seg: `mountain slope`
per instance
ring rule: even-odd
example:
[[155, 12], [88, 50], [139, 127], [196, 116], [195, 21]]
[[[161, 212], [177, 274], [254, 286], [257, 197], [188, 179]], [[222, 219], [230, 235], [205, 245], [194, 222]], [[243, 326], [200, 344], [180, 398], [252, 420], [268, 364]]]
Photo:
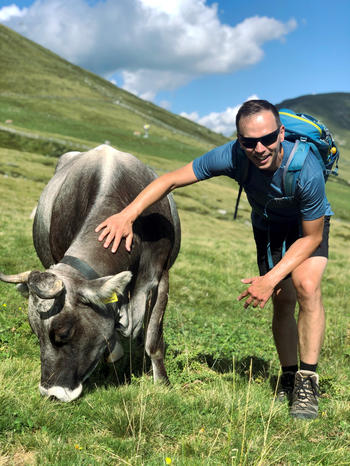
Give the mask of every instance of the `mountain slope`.
[[[108, 140], [114, 145], [123, 150], [147, 152], [160, 154], [164, 150], [164, 156], [172, 158], [179, 152], [183, 152], [183, 160], [188, 159], [226, 141], [224, 137], [213, 132], [206, 128], [141, 99], [119, 88], [107, 81], [62, 59], [53, 53], [0, 24], [0, 61], [3, 65], [0, 77], [0, 123], [11, 120], [14, 127], [52, 136], [60, 136], [98, 143]], [[151, 125], [148, 142], [138, 134], [144, 132], [144, 125]]]
[[304, 113], [309, 114], [319, 119], [330, 129], [334, 136], [337, 144], [340, 150], [339, 171], [339, 181], [344, 180], [349, 184], [350, 182], [350, 150], [349, 146], [350, 142], [350, 93], [327, 93], [329, 94], [306, 95], [292, 99], [284, 100], [276, 106], [279, 108], [289, 108], [299, 113]]
[[276, 106], [279, 108], [289, 108], [299, 113], [308, 113], [320, 119], [334, 132], [348, 132], [350, 128], [350, 93], [326, 93], [328, 94], [306, 95], [291, 99], [285, 100]]

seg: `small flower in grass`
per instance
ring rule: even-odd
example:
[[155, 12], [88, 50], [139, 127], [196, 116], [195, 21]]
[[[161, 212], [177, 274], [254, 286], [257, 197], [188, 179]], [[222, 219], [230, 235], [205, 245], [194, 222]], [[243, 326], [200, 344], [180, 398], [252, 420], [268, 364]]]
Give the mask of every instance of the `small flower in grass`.
[[76, 450], [82, 450], [82, 448], [79, 444], [75, 444], [74, 446]]
[[22, 307], [17, 308], [21, 311], [22, 309]]
[[199, 433], [204, 433], [205, 430], [203, 426], [199, 431]]
[[3, 307], [7, 307], [7, 304], [5, 303], [4, 302]]
[[166, 457], [165, 460], [166, 464], [170, 465], [172, 462], [171, 458], [170, 457]]

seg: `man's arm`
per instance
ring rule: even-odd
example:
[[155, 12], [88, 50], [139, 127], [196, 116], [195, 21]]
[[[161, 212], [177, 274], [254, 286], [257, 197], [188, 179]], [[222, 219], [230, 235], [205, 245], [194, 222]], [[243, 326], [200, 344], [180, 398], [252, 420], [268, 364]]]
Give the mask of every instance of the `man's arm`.
[[250, 284], [249, 288], [239, 295], [238, 300], [248, 297], [243, 307], [247, 308], [251, 303], [255, 308], [259, 305], [262, 309], [270, 297], [278, 283], [290, 273], [294, 270], [311, 255], [314, 250], [318, 247], [322, 240], [324, 221], [324, 217], [309, 221], [302, 221], [303, 236], [295, 241], [286, 252], [282, 259], [266, 274], [260, 277], [256, 277], [242, 280], [243, 283]]
[[99, 242], [104, 240], [104, 247], [108, 248], [113, 241], [112, 252], [116, 252], [122, 238], [126, 238], [125, 248], [130, 252], [133, 235], [132, 225], [139, 215], [146, 209], [154, 203], [168, 194], [176, 188], [192, 184], [198, 181], [194, 173], [192, 163], [171, 172], [165, 174], [156, 179], [151, 183], [124, 209], [119, 213], [113, 215], [96, 227], [95, 232], [102, 231], [98, 238]]

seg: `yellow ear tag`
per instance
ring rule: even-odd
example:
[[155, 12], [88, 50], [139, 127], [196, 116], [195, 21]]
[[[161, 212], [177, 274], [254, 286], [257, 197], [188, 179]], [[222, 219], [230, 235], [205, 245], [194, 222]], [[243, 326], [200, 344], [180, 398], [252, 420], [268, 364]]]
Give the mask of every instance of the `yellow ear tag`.
[[111, 297], [106, 299], [106, 300], [103, 301], [104, 303], [105, 304], [117, 302], [118, 300], [117, 294], [114, 292], [111, 296]]

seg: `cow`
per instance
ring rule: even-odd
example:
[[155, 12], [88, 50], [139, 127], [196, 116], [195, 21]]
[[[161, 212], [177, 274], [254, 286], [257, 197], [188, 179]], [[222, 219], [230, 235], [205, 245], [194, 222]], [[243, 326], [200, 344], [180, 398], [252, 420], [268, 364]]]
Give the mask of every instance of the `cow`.
[[164, 360], [163, 319], [168, 297], [169, 281], [169, 270], [176, 258], [180, 247], [180, 222], [172, 195], [167, 196], [150, 207], [133, 223], [134, 237], [131, 252], [126, 251], [124, 240], [115, 254], [102, 246], [94, 229], [107, 217], [123, 209], [156, 177], [155, 173], [134, 156], [104, 144], [86, 152], [68, 152], [60, 157], [53, 176], [43, 191], [38, 203], [33, 225], [33, 240], [35, 249], [45, 271], [29, 271], [13, 275], [0, 274], [0, 280], [16, 284], [20, 292], [28, 297], [28, 314], [30, 326], [38, 338], [40, 346], [41, 370], [40, 392], [43, 396], [54, 397], [62, 401], [69, 402], [80, 396], [84, 382], [92, 372], [104, 354], [109, 362], [117, 361], [123, 354], [122, 338], [135, 338], [144, 332], [145, 350], [151, 360], [154, 381], [168, 381]]

